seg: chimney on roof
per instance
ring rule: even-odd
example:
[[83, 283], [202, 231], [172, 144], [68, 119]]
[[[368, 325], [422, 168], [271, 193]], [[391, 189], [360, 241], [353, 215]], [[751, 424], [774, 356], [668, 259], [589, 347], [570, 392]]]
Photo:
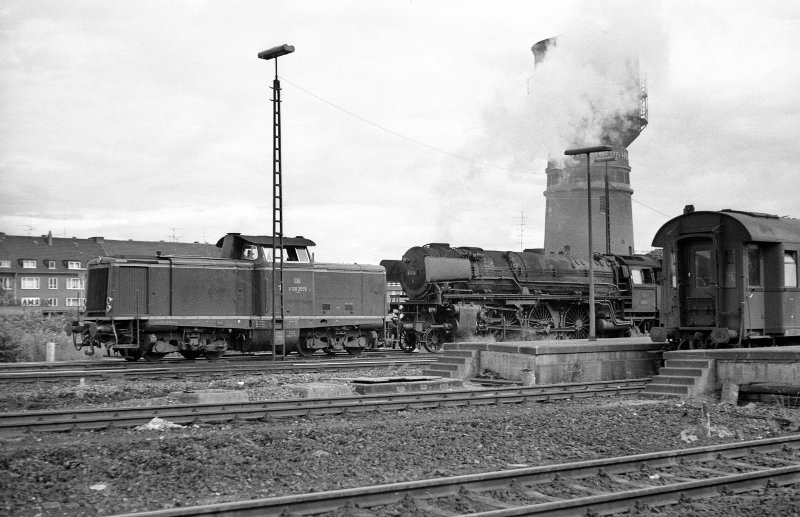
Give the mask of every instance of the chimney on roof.
[[52, 231], [48, 231], [46, 238], [48, 246], [52, 246], [53, 244], [53, 240]]
[[96, 243], [103, 243], [104, 241], [104, 237], [102, 236], [97, 236], [93, 237], [90, 237], [90, 240]]

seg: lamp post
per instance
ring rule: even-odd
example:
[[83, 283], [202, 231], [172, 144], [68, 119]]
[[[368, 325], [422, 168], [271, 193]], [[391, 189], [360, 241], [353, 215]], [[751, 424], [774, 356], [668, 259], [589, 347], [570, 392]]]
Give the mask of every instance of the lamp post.
[[611, 239], [610, 216], [610, 194], [608, 170], [608, 163], [615, 161], [616, 157], [612, 155], [596, 158], [595, 157], [594, 163], [605, 163], [605, 176], [604, 187], [606, 203], [605, 210], [605, 225], [606, 255], [611, 254]]
[[[273, 82], [273, 170], [273, 225], [272, 232], [271, 305], [272, 309], [271, 342], [273, 361], [277, 356], [277, 346], [281, 345], [283, 354], [285, 357], [284, 296], [283, 288], [284, 274], [283, 251], [283, 220], [281, 150], [280, 85], [278, 74], [278, 57], [294, 52], [295, 48], [287, 43], [258, 53], [258, 59], [275, 60], [275, 74]], [[276, 293], [279, 301], [279, 312], [276, 307]], [[280, 319], [280, 329], [277, 329], [278, 315]], [[276, 263], [279, 263], [279, 270], [276, 272]], [[279, 272], [279, 280], [275, 277]], [[278, 242], [276, 247], [276, 237]]]
[[594, 262], [592, 244], [592, 221], [591, 198], [591, 182], [590, 157], [591, 153], [608, 152], [612, 151], [612, 147], [607, 145], [593, 147], [570, 149], [566, 150], [564, 154], [569, 156], [582, 154], [586, 154], [587, 172], [587, 208], [588, 230], [589, 277], [589, 333], [588, 340], [592, 341], [596, 340], [595, 301]]

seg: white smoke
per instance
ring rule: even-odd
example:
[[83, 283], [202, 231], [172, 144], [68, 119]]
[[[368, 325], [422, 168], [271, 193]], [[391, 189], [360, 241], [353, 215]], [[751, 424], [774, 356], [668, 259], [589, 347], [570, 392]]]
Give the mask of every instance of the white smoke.
[[[620, 0], [615, 2], [586, 2], [578, 11], [580, 15], [567, 23], [560, 33], [531, 38], [531, 45], [547, 38], [557, 38], [557, 44], [549, 47], [544, 60], [539, 62], [529, 81], [527, 98], [509, 99], [501, 106], [493, 106], [485, 112], [485, 119], [488, 138], [496, 143], [495, 152], [513, 154], [513, 167], [528, 168], [535, 159], [562, 159], [564, 149], [601, 145], [606, 127], [613, 123], [618, 130], [625, 130], [625, 115], [635, 112], [639, 104], [640, 78], [652, 74], [659, 75], [666, 66], [668, 42], [662, 20], [658, 12], [659, 4], [649, 3], [637, 4]], [[530, 65], [533, 71], [533, 54]]]

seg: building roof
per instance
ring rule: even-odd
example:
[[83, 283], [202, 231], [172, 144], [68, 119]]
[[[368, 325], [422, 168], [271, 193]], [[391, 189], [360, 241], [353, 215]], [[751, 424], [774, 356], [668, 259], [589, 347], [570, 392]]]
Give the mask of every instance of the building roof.
[[[0, 260], [10, 260], [10, 268], [1, 268], [0, 272], [16, 273], [23, 272], [32, 272], [36, 270], [22, 267], [22, 260], [35, 260], [39, 271], [47, 270], [49, 272], [68, 271], [68, 261], [81, 261], [81, 267], [85, 268], [89, 260], [102, 256], [157, 256], [159, 252], [163, 255], [214, 257], [220, 257], [220, 250], [212, 244], [168, 242], [160, 241], [107, 240], [101, 237], [81, 238], [65, 238], [53, 237], [51, 233], [40, 236], [20, 236], [10, 235], [0, 232]], [[55, 261], [55, 269], [48, 269], [48, 261]]]
[[90, 259], [104, 254], [103, 248], [95, 242], [85, 239], [54, 237], [50, 234], [42, 236], [16, 236], [0, 233], [0, 260], [10, 260], [10, 269], [2, 268], [0, 272], [29, 272], [34, 270], [22, 268], [22, 260], [36, 260], [37, 270], [48, 270], [48, 261], [56, 261], [55, 270], [48, 271], [68, 271], [68, 261], [80, 261], [83, 268]]

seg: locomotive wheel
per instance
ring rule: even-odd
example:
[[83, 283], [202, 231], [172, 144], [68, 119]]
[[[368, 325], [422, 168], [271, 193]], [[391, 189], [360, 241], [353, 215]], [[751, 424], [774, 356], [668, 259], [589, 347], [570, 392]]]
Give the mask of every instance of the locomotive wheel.
[[78, 352], [82, 349], [84, 341], [82, 335], [79, 342], [78, 334], [76, 333], [72, 333], [73, 346]]
[[401, 350], [407, 353], [413, 352], [417, 347], [417, 334], [413, 331], [406, 331], [402, 333], [399, 344]]
[[132, 362], [137, 360], [142, 357], [141, 352], [137, 349], [130, 349], [124, 348], [126, 349], [118, 349], [119, 355], [127, 361]]
[[362, 347], [344, 347], [347, 352], [347, 353], [354, 356], [358, 356], [363, 352], [364, 348]]
[[571, 339], [583, 339], [587, 338], [589, 330], [589, 319], [588, 308], [582, 305], [574, 305], [567, 310], [564, 316], [564, 328], [568, 330], [564, 338]]
[[156, 352], [149, 351], [143, 353], [142, 356], [145, 360], [151, 362], [159, 361], [167, 354]]
[[220, 359], [224, 353], [224, 351], [207, 351], [203, 352], [203, 354], [208, 360], [212, 361]]
[[546, 304], [539, 304], [530, 308], [525, 314], [522, 324], [523, 326], [530, 327], [544, 334], [544, 336], [548, 336], [553, 326], [553, 318], [551, 313]]
[[184, 358], [190, 360], [194, 360], [198, 358], [199, 356], [203, 354], [199, 351], [189, 350], [181, 350], [180, 353]]
[[314, 337], [314, 333], [309, 334], [301, 335], [299, 340], [297, 344], [296, 350], [299, 355], [303, 357], [309, 357], [313, 355], [318, 351], [309, 344], [313, 343]]
[[438, 353], [442, 350], [444, 342], [444, 336], [440, 329], [428, 329], [425, 333], [423, 344], [424, 348], [431, 353]]

